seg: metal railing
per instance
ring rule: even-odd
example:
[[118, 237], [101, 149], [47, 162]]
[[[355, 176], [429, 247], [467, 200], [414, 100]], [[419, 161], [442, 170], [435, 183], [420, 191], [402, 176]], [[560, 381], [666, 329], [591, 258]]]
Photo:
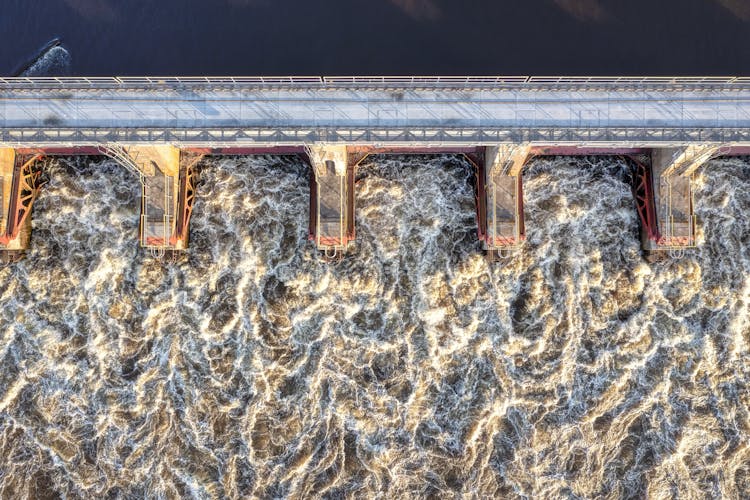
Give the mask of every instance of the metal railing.
[[360, 85], [364, 84], [389, 85], [403, 84], [413, 86], [426, 85], [424, 86], [443, 85], [474, 85], [478, 84], [485, 85], [522, 84], [529, 82], [529, 77], [525, 76], [326, 76], [322, 78], [322, 82], [328, 85]]
[[414, 145], [439, 147], [459, 144], [488, 145], [529, 142], [542, 143], [546, 145], [573, 145], [585, 143], [617, 144], [621, 146], [641, 147], [658, 145], [662, 147], [704, 143], [750, 144], [750, 128], [661, 128], [625, 127], [605, 128], [508, 126], [488, 128], [444, 128], [426, 130], [416, 137], [412, 129], [397, 128], [357, 129], [325, 129], [293, 127], [251, 127], [220, 129], [195, 127], [190, 129], [165, 127], [161, 128], [149, 127], [100, 129], [94, 128], [68, 128], [62, 129], [28, 128], [0, 129], [0, 142], [8, 147], [37, 147], [50, 144], [61, 146], [74, 146], [110, 143], [131, 144], [145, 142], [177, 143], [184, 147], [194, 146], [217, 147], [240, 145], [288, 146], [309, 143], [382, 144], [406, 146]]
[[[346, 222], [346, 200], [347, 196], [346, 191], [346, 176], [336, 176], [339, 183], [339, 217], [335, 220], [321, 218], [321, 211], [320, 207], [322, 198], [320, 182], [317, 183], [316, 231], [315, 240], [317, 249], [325, 250], [328, 255], [328, 250], [332, 249], [335, 252], [329, 257], [335, 257], [336, 252], [345, 250], [347, 245]], [[324, 230], [326, 233], [332, 223], [338, 226], [337, 235], [323, 234]]]
[[[152, 217], [149, 209], [150, 205], [149, 200], [151, 199], [149, 185], [144, 183], [142, 189], [141, 240], [141, 246], [145, 248], [155, 249], [162, 249], [170, 248], [170, 239], [174, 231], [174, 217], [173, 213], [174, 197], [173, 193], [174, 187], [174, 178], [165, 174], [157, 174], [158, 177], [163, 175], [164, 185], [163, 202], [164, 210], [160, 217], [158, 213], [156, 217]], [[151, 224], [156, 224], [156, 232], [152, 232], [152, 228]]]
[[221, 76], [217, 77], [199, 76], [143, 76], [139, 77], [0, 77], [0, 88], [106, 88], [212, 86], [253, 87], [273, 86], [334, 87], [369, 86], [439, 87], [504, 86], [556, 86], [563, 85], [588, 86], [655, 85], [660, 86], [750, 86], [750, 77], [726, 76], [661, 76], [657, 77], [641, 76], [254, 76]]
[[288, 77], [0, 77], [0, 83], [4, 86], [53, 86], [57, 85], [68, 86], [109, 87], [134, 86], [174, 86], [197, 85], [292, 85], [296, 84], [313, 85], [321, 85], [323, 81], [321, 77], [290, 76]]
[[[497, 205], [497, 190], [501, 188], [492, 179], [487, 184], [487, 190], [489, 194], [486, 207], [487, 213], [487, 245], [488, 250], [501, 252], [498, 256], [502, 257], [508, 254], [503, 252], [513, 252], [517, 250], [522, 246], [523, 242], [521, 231], [521, 227], [523, 215], [519, 210], [519, 199], [522, 195], [521, 190], [521, 185], [517, 176], [512, 176], [513, 180], [513, 190], [512, 201], [514, 209], [512, 227], [512, 235], [497, 229], [503, 222], [499, 220]], [[503, 221], [507, 225], [508, 221]]]
[[650, 84], [673, 85], [705, 85], [750, 84], [750, 77], [722, 76], [679, 76], [675, 77], [665, 76], [661, 77], [647, 76], [633, 76], [613, 77], [591, 76], [537, 76], [528, 78], [526, 83], [547, 84], [574, 84], [619, 85], [623, 84], [634, 85], [646, 85]]
[[97, 146], [97, 149], [104, 155], [114, 160], [119, 164], [129, 170], [137, 176], [142, 184], [144, 184], [144, 178], [145, 174], [141, 167], [137, 162], [137, 152], [135, 157], [131, 156], [122, 146], [115, 144], [108, 144]]

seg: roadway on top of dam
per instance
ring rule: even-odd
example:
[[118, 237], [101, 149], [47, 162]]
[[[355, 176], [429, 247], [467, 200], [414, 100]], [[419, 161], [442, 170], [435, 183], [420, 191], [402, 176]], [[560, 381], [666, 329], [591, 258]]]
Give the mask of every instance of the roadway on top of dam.
[[561, 81], [470, 80], [406, 79], [381, 80], [365, 79], [262, 81], [190, 79], [5, 79], [0, 79], [0, 145], [10, 147], [155, 142], [192, 146], [294, 145], [325, 142], [402, 145], [495, 144], [499, 142], [533, 142], [568, 144], [625, 144], [641, 146], [698, 143], [750, 144], [750, 79], [691, 81], [657, 79], [589, 81], [572, 79]]

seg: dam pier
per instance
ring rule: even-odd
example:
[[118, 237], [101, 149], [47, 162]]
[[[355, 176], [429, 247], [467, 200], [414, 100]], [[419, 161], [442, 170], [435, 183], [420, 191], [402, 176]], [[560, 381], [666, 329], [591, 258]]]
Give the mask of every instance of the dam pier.
[[629, 158], [635, 172], [633, 188], [644, 251], [678, 254], [697, 244], [693, 178], [697, 170], [714, 157], [750, 154], [750, 78], [438, 77], [260, 77], [256, 78], [0, 78], [0, 172], [1, 196], [0, 252], [17, 255], [29, 247], [33, 200], [43, 192], [41, 158], [58, 155], [106, 155], [128, 169], [141, 186], [140, 245], [156, 256], [188, 248], [190, 219], [196, 194], [196, 166], [205, 155], [298, 154], [310, 164], [310, 238], [328, 259], [343, 255], [356, 236], [355, 178], [357, 166], [371, 154], [461, 154], [474, 166], [478, 238], [489, 255], [508, 255], [521, 245], [526, 235], [523, 205], [523, 168], [531, 158], [548, 155], [614, 155]]

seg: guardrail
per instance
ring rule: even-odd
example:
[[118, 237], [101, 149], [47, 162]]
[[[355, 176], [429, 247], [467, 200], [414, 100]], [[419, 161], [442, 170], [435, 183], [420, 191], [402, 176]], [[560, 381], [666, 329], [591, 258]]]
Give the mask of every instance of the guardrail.
[[524, 86], [543, 85], [547, 86], [562, 85], [600, 86], [645, 85], [670, 86], [750, 86], [750, 77], [738, 77], [734, 76], [718, 77], [707, 76], [651, 77], [630, 76], [626, 77], [578, 76], [324, 76], [226, 77], [0, 77], [0, 88], [48, 88], [62, 87], [69, 88], [82, 87], [101, 88], [155, 86], [299, 86], [311, 87], [388, 86], [448, 87], [473, 86]]
[[606, 77], [588, 76], [568, 77], [538, 76], [528, 78], [527, 83], [548, 84], [611, 84], [615, 85], [626, 84], [658, 84], [671, 85], [738, 84], [750, 84], [750, 77], [721, 77], [691, 76], [669, 77]]
[[299, 76], [293, 77], [4, 77], [0, 78], [0, 84], [7, 85], [66, 85], [111, 86], [144, 85], [164, 86], [175, 85], [290, 85], [298, 84], [311, 85], [323, 85], [323, 78], [316, 76], [311, 77]]
[[336, 85], [346, 84], [351, 85], [363, 84], [392, 85], [397, 84], [420, 85], [457, 85], [470, 84], [491, 85], [514, 84], [523, 84], [527, 82], [530, 77], [524, 76], [325, 76], [321, 78], [325, 84]]
[[514, 84], [654, 84], [726, 84], [741, 83], [750, 84], [750, 77], [647, 77], [643, 76], [629, 77], [573, 76], [469, 76], [465, 77], [453, 76], [368, 76], [364, 77], [350, 76], [334, 76], [330, 77], [322, 77], [323, 82], [331, 84], [390, 84], [399, 83], [415, 85], [424, 84], [430, 85], [441, 84], [484, 84], [491, 85]]
[[346, 128], [324, 129], [305, 127], [248, 127], [225, 129], [150, 127], [101, 129], [93, 128], [72, 128], [58, 129], [34, 128], [0, 129], [0, 143], [8, 147], [31, 148], [50, 145], [66, 147], [87, 146], [111, 143], [128, 144], [151, 142], [179, 144], [191, 146], [228, 147], [232, 146], [253, 147], [257, 145], [292, 146], [317, 143], [413, 145], [439, 147], [458, 144], [485, 145], [531, 142], [553, 145], [568, 145], [596, 143], [602, 145], [625, 147], [679, 146], [710, 143], [740, 145], [750, 145], [750, 128], [715, 128], [635, 127], [626, 128], [545, 127], [526, 127], [522, 125], [494, 128], [431, 128], [428, 132], [415, 137], [413, 128], [350, 129]]

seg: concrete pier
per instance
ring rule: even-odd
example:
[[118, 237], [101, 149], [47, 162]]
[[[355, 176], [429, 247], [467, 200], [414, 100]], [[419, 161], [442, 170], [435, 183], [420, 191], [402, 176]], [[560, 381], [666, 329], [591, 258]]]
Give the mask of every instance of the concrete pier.
[[[663, 251], [680, 252], [695, 245], [696, 221], [693, 194], [693, 175], [707, 160], [719, 155], [742, 155], [750, 152], [747, 148], [720, 147], [714, 144], [691, 145], [673, 148], [605, 147], [594, 145], [562, 146], [520, 144], [486, 148], [484, 185], [479, 188], [486, 194], [479, 208], [480, 239], [488, 252], [504, 252], [517, 248], [525, 237], [523, 206], [522, 170], [528, 159], [535, 156], [553, 156], [614, 155], [631, 157], [636, 163], [634, 193], [642, 227], [642, 245], [645, 252]], [[650, 165], [645, 165], [635, 158], [650, 155]]]
[[678, 250], [695, 246], [696, 223], [693, 194], [693, 173], [719, 151], [719, 146], [708, 144], [671, 148], [654, 149], [651, 156], [654, 204], [657, 218], [658, 238], [644, 240], [643, 245], [646, 251], [663, 250]]
[[530, 150], [530, 144], [523, 144], [517, 145], [516, 144], [486, 147], [483, 183], [484, 183], [484, 204], [486, 208], [486, 217], [484, 221], [480, 219], [479, 224], [485, 230], [480, 232], [480, 237], [484, 236], [483, 241], [483, 247], [489, 252], [503, 252], [515, 249], [520, 245], [525, 238], [525, 228], [523, 210], [522, 175], [522, 169], [529, 156]]
[[169, 250], [183, 250], [187, 248], [189, 235], [189, 223], [195, 195], [195, 165], [203, 155], [201, 153], [185, 152], [174, 146], [168, 145], [136, 145], [123, 147], [111, 146], [102, 150], [137, 175], [142, 185], [141, 210], [139, 236], [141, 246], [157, 253]]
[[311, 236], [319, 250], [331, 257], [342, 254], [355, 237], [354, 218], [354, 165], [349, 165], [347, 146], [329, 145], [320, 145], [308, 148], [308, 155], [312, 169], [310, 192], [311, 192]]
[[722, 147], [712, 144], [667, 148], [625, 147], [582, 144], [561, 146], [544, 144], [522, 143], [490, 146], [389, 147], [377, 145], [337, 145], [200, 148], [181, 148], [171, 145], [151, 145], [0, 148], [0, 200], [3, 210], [0, 231], [0, 248], [5, 255], [18, 254], [29, 246], [31, 206], [39, 191], [39, 169], [35, 161], [42, 156], [61, 155], [108, 155], [130, 170], [142, 185], [139, 239], [142, 246], [158, 256], [169, 250], [184, 250], [188, 247], [189, 225], [195, 194], [195, 165], [206, 154], [260, 154], [299, 155], [307, 158], [311, 165], [310, 194], [310, 238], [327, 257], [342, 256], [355, 237], [355, 171], [360, 162], [372, 154], [462, 154], [469, 160], [476, 168], [477, 224], [479, 239], [489, 256], [507, 256], [524, 242], [526, 229], [523, 208], [523, 166], [534, 156], [616, 155], [630, 157], [635, 166], [633, 190], [642, 228], [642, 244], [645, 252], [668, 251], [675, 255], [695, 244], [696, 223], [692, 181], [694, 173], [707, 161], [715, 156], [750, 155], [750, 146]]

